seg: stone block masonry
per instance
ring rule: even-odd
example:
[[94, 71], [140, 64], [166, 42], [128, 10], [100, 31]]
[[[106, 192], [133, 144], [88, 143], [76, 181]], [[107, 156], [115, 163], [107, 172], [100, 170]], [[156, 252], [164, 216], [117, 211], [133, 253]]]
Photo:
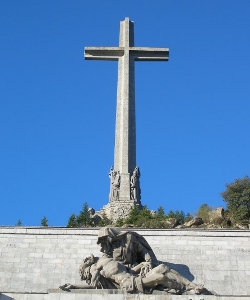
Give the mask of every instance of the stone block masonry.
[[[0, 300], [6, 300], [15, 299], [19, 300], [62, 299], [78, 299], [79, 294], [71, 294], [70, 298], [64, 293], [47, 293], [51, 289], [56, 289], [61, 285], [67, 283], [80, 283], [78, 271], [82, 258], [92, 253], [97, 256], [101, 256], [97, 243], [96, 245], [98, 229], [81, 229], [34, 227], [0, 227], [0, 293]], [[222, 230], [178, 229], [163, 230], [137, 229], [136, 231], [144, 236], [154, 251], [158, 259], [167, 263], [171, 268], [175, 269], [190, 280], [200, 284], [204, 284], [207, 289], [216, 292], [220, 296], [204, 296], [198, 299], [222, 299], [222, 295], [226, 299], [250, 299], [250, 230]], [[87, 299], [107, 299], [105, 295], [91, 296]], [[178, 299], [198, 300], [197, 296], [186, 296]], [[151, 295], [151, 299], [163, 297], [159, 295]], [[138, 294], [128, 299], [140, 299]], [[125, 295], [117, 295], [117, 300]], [[172, 295], [165, 299], [174, 299]], [[149, 296], [144, 295], [145, 299]]]

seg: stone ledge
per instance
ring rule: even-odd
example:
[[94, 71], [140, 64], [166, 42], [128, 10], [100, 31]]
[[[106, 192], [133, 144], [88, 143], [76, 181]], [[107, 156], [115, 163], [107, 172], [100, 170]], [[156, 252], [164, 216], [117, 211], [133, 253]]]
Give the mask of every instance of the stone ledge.
[[[133, 228], [119, 228], [119, 230], [124, 231], [135, 231], [139, 233], [144, 236], [155, 236], [156, 238], [159, 236], [182, 236], [182, 237], [195, 235], [196, 237], [201, 236], [207, 236], [216, 237], [214, 236], [223, 237], [249, 237], [250, 233], [249, 229], [240, 230], [242, 229], [213, 229], [191, 228], [179, 229], [175, 228], [171, 229], [155, 229]], [[28, 227], [20, 226], [22, 227], [12, 226], [0, 226], [0, 234], [14, 234], [37, 235], [82, 235], [97, 236], [99, 227], [89, 228], [78, 228], [56, 227]]]
[[156, 300], [159, 299], [163, 299], [162, 297], [169, 300], [172, 299], [180, 300], [185, 299], [195, 300], [198, 299], [202, 300], [203, 299], [213, 300], [232, 299], [249, 299], [250, 295], [233, 295], [235, 296], [229, 295], [196, 295], [188, 294], [178, 295], [168, 294], [162, 291], [158, 291], [156, 290], [151, 294], [144, 294], [140, 293], [130, 294], [118, 289], [93, 289], [89, 288], [91, 289], [73, 289], [69, 291], [64, 291], [60, 289], [50, 289], [48, 290], [48, 294], [65, 294], [63, 295], [70, 294], [74, 294], [101, 295], [110, 295], [114, 294], [119, 295], [124, 295], [124, 297], [128, 297], [132, 299], [136, 299], [146, 297], [146, 298], [151, 297]]
[[250, 295], [242, 296], [243, 295], [235, 296], [228, 296], [222, 295], [218, 296], [210, 295], [176, 295], [166, 294], [162, 292], [159, 292], [155, 294], [128, 294], [119, 290], [97, 290], [89, 289], [75, 290], [70, 292], [66, 292], [58, 289], [52, 289], [48, 291], [48, 294], [42, 294], [36, 293], [32, 294], [28, 293], [0, 293], [0, 300], [245, 300], [249, 299]]

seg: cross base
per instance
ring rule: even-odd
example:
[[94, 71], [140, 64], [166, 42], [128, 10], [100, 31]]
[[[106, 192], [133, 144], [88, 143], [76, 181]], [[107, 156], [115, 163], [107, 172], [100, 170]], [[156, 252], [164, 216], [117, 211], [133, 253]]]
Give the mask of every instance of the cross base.
[[139, 208], [141, 208], [141, 204], [138, 204], [136, 201], [132, 200], [118, 200], [120, 201], [112, 202], [111, 202], [106, 205], [101, 209], [101, 213], [105, 213], [108, 218], [114, 223], [118, 221], [120, 219], [124, 219], [128, 217], [131, 210], [136, 206]]

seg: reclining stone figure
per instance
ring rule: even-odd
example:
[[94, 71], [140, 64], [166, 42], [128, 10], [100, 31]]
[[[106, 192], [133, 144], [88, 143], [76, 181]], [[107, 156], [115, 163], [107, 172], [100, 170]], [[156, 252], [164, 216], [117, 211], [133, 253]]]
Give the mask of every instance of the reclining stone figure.
[[147, 293], [152, 292], [153, 289], [159, 289], [166, 292], [174, 294], [181, 294], [185, 292], [188, 292], [192, 294], [201, 294], [204, 288], [193, 283], [188, 280], [175, 271], [163, 264], [160, 264], [156, 267], [152, 268], [152, 264], [147, 262], [143, 262], [136, 266], [130, 269], [112, 258], [105, 256], [98, 258], [91, 255], [84, 259], [79, 269], [81, 280], [85, 280], [89, 287], [82, 285], [78, 285], [66, 284], [60, 288], [64, 290], [68, 290], [78, 288], [104, 288], [108, 286], [111, 288], [119, 288], [130, 293], [136, 292]]

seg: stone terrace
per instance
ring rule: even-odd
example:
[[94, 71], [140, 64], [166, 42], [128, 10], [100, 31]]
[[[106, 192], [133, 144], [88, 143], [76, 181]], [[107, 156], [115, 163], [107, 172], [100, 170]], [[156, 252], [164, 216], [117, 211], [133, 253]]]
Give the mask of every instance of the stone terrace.
[[[42, 227], [0, 227], [0, 285], [1, 289], [0, 300], [16, 299], [20, 300], [37, 299], [66, 299], [65, 292], [48, 294], [48, 290], [57, 288], [64, 283], [80, 283], [78, 272], [78, 268], [83, 257], [92, 253], [97, 256], [101, 256], [98, 245], [96, 244], [98, 229], [78, 229]], [[190, 280], [204, 285], [209, 290], [214, 291], [223, 298], [234, 299], [228, 296], [235, 296], [244, 299], [250, 298], [250, 230], [234, 230], [168, 229], [157, 230], [143, 229], [135, 230], [144, 236], [154, 251], [158, 259], [168, 264]], [[102, 297], [88, 295], [88, 299], [110, 299], [110, 295], [106, 297], [104, 292]], [[73, 293], [67, 296], [67, 299], [78, 299], [79, 294]], [[212, 300], [219, 297], [205, 296]], [[191, 297], [182, 299], [195, 299], [196, 295]], [[151, 297], [164, 297], [162, 296], [151, 295]], [[169, 300], [175, 296], [168, 296]], [[204, 297], [198, 299], [209, 299]]]

